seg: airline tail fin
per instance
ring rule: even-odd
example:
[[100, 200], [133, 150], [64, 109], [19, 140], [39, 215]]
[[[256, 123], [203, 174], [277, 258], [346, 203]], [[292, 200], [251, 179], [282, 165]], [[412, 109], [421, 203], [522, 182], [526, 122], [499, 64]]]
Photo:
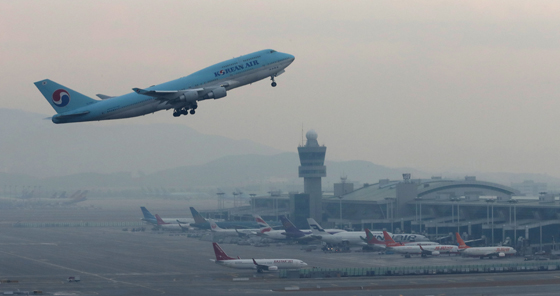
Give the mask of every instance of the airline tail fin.
[[383, 241], [381, 241], [376, 238], [370, 230], [366, 228], [365, 230], [366, 234], [366, 241], [368, 244], [381, 245], [385, 246], [387, 244]]
[[157, 214], [155, 215], [157, 222], [158, 225], [170, 224], [171, 223], [167, 223], [163, 221], [159, 215], [160, 214]]
[[190, 210], [192, 215], [194, 219], [196, 224], [206, 223], [207, 222], [206, 219], [199, 214], [198, 211], [196, 211], [194, 207], [190, 207]]
[[281, 216], [279, 217], [286, 232], [292, 232], [290, 233], [298, 232], [302, 232], [285, 216]]
[[263, 228], [266, 227], [270, 227], [267, 222], [263, 220], [260, 216], [255, 214], [255, 215], [252, 216], [254, 217], [256, 221], [259, 226], [259, 227]]
[[259, 234], [263, 234], [263, 233], [271, 231], [273, 229], [258, 215], [252, 215], [254, 216], [256, 221], [259, 226]]
[[312, 234], [316, 236], [321, 236], [326, 234], [326, 233], [322, 227], [312, 218], [308, 218], [307, 221], [311, 230], [312, 230]]
[[470, 247], [466, 245], [464, 241], [461, 237], [459, 233], [457, 231], [456, 235], [457, 243], [459, 244], [458, 249], [460, 250], [465, 249]]
[[229, 257], [221, 248], [218, 244], [214, 242], [213, 245], [214, 250], [216, 258], [216, 261], [231, 260], [235, 260], [235, 258]]
[[385, 243], [387, 247], [391, 247], [400, 246], [400, 244], [396, 243], [386, 231], [383, 231], [384, 239]]
[[210, 225], [211, 231], [218, 231], [222, 230], [216, 223], [213, 219], [208, 219], [208, 221]]
[[144, 217], [144, 219], [141, 219], [148, 222], [153, 221], [157, 221], [156, 217], [149, 212], [144, 206], [140, 207]]
[[47, 100], [58, 114], [63, 113], [98, 102], [98, 101], [73, 90], [48, 79], [46, 79], [34, 83], [35, 85]]

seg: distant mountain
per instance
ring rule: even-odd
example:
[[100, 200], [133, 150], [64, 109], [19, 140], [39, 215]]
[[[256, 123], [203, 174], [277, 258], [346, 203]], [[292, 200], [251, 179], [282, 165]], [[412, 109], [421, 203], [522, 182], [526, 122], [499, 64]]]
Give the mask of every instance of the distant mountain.
[[247, 140], [235, 140], [220, 136], [202, 134], [184, 125], [175, 124], [128, 125], [125, 121], [111, 125], [95, 123], [96, 122], [57, 125], [45, 119], [46, 115], [11, 109], [0, 109], [0, 172], [21, 174], [38, 177], [63, 176], [87, 172], [92, 173], [136, 172], [143, 171], [148, 173], [180, 166], [203, 164], [226, 155], [249, 154], [259, 154], [266, 155], [277, 154], [283, 151]]
[[[31, 188], [37, 187], [61, 190], [79, 189], [136, 190], [143, 188], [177, 188], [181, 190], [210, 190], [238, 188], [259, 192], [275, 189], [301, 191], [303, 181], [298, 176], [299, 156], [294, 152], [284, 152], [247, 140], [233, 140], [225, 137], [202, 134], [186, 126], [165, 124], [135, 125], [120, 124], [111, 125], [91, 123], [56, 125], [43, 119], [45, 115], [0, 108], [0, 185], [4, 191], [14, 188]], [[327, 152], [327, 177], [323, 179], [323, 188], [330, 191], [343, 175], [360, 186], [364, 183], [377, 183], [379, 179], [401, 180], [403, 173], [412, 173], [412, 179], [431, 178], [431, 173], [409, 168], [391, 168], [364, 161], [328, 161], [329, 155]], [[462, 178], [466, 175], [474, 175], [480, 180], [495, 182], [508, 186], [513, 182], [528, 180], [548, 183], [551, 190], [560, 188], [560, 179], [545, 175], [483, 172], [465, 173], [457, 170], [442, 174], [443, 178]]]

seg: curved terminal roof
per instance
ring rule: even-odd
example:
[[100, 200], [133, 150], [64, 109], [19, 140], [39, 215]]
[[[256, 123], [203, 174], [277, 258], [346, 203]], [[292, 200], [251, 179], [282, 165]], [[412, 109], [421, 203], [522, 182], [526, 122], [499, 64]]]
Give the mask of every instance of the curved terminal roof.
[[[471, 177], [464, 180], [438, 179], [422, 179], [410, 180], [410, 183], [417, 184], [417, 196], [426, 199], [435, 198], [439, 195], [446, 195], [459, 197], [470, 193], [474, 193], [483, 196], [506, 196], [519, 195], [518, 191], [510, 187], [491, 182], [477, 181]], [[387, 199], [396, 198], [396, 185], [404, 181], [384, 181], [386, 182], [367, 185], [363, 187], [342, 196], [342, 200], [346, 202], [359, 201], [366, 201], [380, 203], [387, 202]], [[338, 196], [333, 198], [338, 200]]]

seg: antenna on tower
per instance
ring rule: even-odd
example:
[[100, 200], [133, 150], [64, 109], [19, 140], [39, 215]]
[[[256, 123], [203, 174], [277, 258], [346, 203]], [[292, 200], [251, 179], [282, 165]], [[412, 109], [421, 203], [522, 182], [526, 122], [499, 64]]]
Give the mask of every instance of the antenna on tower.
[[301, 135], [302, 139], [301, 146], [304, 146], [304, 130], [303, 121], [302, 124]]

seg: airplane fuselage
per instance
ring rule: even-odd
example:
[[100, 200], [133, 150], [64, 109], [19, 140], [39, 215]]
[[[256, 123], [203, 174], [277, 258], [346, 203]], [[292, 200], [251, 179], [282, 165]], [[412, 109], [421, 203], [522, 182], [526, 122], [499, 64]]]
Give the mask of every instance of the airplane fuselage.
[[[255, 259], [256, 263], [260, 265], [267, 266], [275, 266], [279, 269], [299, 269], [307, 266], [306, 262], [296, 259]], [[257, 269], [257, 266], [254, 264], [253, 259], [236, 259], [232, 260], [224, 260], [214, 261], [218, 264], [226, 267], [240, 269]]]
[[422, 245], [422, 249], [419, 245], [407, 245], [403, 246], [391, 247], [390, 249], [396, 253], [405, 254], [423, 254], [422, 250], [430, 252], [436, 252], [440, 254], [458, 253], [458, 247], [453, 245]]
[[499, 257], [503, 255], [503, 256], [512, 255], [516, 254], [516, 250], [514, 248], [508, 247], [472, 247], [461, 250], [461, 252], [464, 256], [483, 257], [494, 256]]

